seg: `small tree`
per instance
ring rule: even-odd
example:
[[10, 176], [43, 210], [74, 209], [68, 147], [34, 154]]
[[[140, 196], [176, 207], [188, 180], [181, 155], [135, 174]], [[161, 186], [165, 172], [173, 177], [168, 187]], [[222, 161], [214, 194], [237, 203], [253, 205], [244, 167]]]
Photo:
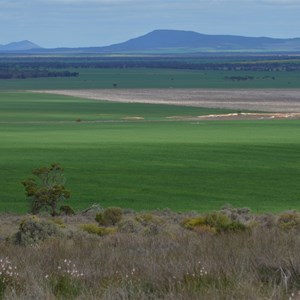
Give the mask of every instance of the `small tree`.
[[58, 164], [54, 163], [49, 167], [44, 167], [33, 169], [32, 174], [36, 176], [36, 178], [29, 178], [21, 182], [25, 188], [26, 195], [30, 201], [30, 209], [31, 213], [35, 214], [39, 212], [44, 209], [46, 210], [50, 210], [52, 216], [57, 215], [57, 208], [58, 202], [63, 201], [70, 198], [70, 191], [66, 189], [64, 185], [66, 180], [63, 174], [63, 168]]

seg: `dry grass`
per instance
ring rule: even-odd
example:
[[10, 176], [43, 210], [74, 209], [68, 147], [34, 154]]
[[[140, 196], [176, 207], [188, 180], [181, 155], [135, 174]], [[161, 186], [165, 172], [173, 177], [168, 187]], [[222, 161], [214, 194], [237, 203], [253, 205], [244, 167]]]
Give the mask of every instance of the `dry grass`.
[[[63, 221], [65, 234], [65, 238], [52, 238], [37, 245], [19, 246], [10, 241], [1, 240], [0, 245], [0, 257], [8, 257], [14, 266], [17, 266], [19, 275], [14, 286], [6, 288], [3, 295], [4, 299], [159, 299], [288, 299], [296, 299], [300, 285], [300, 240], [298, 224], [294, 223], [287, 231], [278, 226], [278, 220], [289, 222], [299, 217], [293, 213], [285, 214], [284, 217], [267, 215], [255, 216], [246, 211], [233, 212], [230, 218], [239, 219], [248, 226], [248, 230], [240, 232], [227, 232], [216, 234], [187, 230], [181, 225], [184, 219], [197, 217], [196, 213], [182, 215], [171, 212], [162, 211], [140, 214], [131, 212], [124, 215], [123, 220], [135, 220], [145, 229], [155, 225], [158, 230], [145, 230], [134, 233], [120, 232], [102, 237], [85, 233], [80, 228], [80, 224], [94, 221], [92, 215], [79, 214], [73, 217], [64, 217]], [[59, 267], [64, 265], [64, 259], [70, 260], [82, 276], [75, 278], [68, 274], [59, 273]], [[17, 216], [1, 215], [1, 224], [13, 224], [10, 234], [17, 229]]]

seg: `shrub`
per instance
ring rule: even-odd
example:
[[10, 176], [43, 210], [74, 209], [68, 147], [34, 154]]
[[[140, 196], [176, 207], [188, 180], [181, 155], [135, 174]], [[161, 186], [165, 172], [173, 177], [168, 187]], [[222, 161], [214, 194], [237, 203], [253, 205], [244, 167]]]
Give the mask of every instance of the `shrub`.
[[143, 225], [147, 225], [148, 223], [153, 221], [154, 217], [152, 214], [148, 213], [141, 213], [143, 214], [139, 214], [138, 217], [137, 215], [135, 219], [140, 223]]
[[97, 214], [95, 218], [96, 222], [97, 221], [100, 226], [113, 226], [117, 224], [122, 218], [122, 209], [117, 207], [111, 207], [109, 208], [108, 208], [103, 212]]
[[14, 238], [15, 243], [21, 245], [31, 245], [45, 240], [51, 237], [58, 236], [62, 236], [62, 232], [60, 231], [58, 226], [52, 222], [42, 221], [38, 218], [34, 216], [24, 220], [20, 223], [19, 230], [15, 235]]
[[246, 229], [247, 227], [242, 223], [238, 221], [234, 221], [230, 219], [227, 215], [217, 212], [213, 212], [203, 216], [187, 219], [183, 222], [183, 226], [187, 229], [193, 230], [197, 232], [207, 232], [211, 233], [218, 232], [216, 233], [231, 231], [242, 231]]
[[228, 227], [223, 230], [226, 231], [235, 231], [233, 232], [241, 231], [245, 231], [248, 227], [244, 224], [240, 222], [236, 221], [233, 221], [227, 226]]
[[250, 222], [253, 217], [251, 214], [251, 210], [250, 209], [246, 207], [242, 208], [235, 208], [229, 205], [226, 205], [221, 209], [221, 213], [226, 215], [227, 216], [232, 220], [238, 221], [243, 223]]
[[61, 206], [59, 210], [60, 210], [61, 214], [63, 214], [69, 216], [75, 215], [75, 211], [68, 205], [63, 205], [65, 206]]
[[215, 228], [208, 225], [202, 224], [203, 225], [199, 225], [193, 228], [194, 231], [200, 234], [216, 234], [217, 232]]
[[253, 222], [256, 222], [262, 227], [271, 229], [272, 228], [276, 227], [277, 221], [277, 219], [275, 215], [270, 213], [266, 213], [268, 214], [256, 215], [255, 217], [255, 221]]
[[156, 235], [163, 232], [164, 226], [166, 222], [166, 220], [158, 216], [154, 215], [150, 213], [144, 213], [137, 215], [135, 218], [137, 222], [141, 224], [144, 228], [143, 233], [145, 235]]
[[143, 231], [144, 230], [144, 226], [139, 223], [139, 222], [132, 218], [128, 218], [121, 220], [118, 224], [118, 231], [124, 233], [139, 233]]
[[216, 229], [217, 232], [236, 231], [242, 231], [246, 229], [245, 225], [238, 221], [233, 221], [227, 216], [221, 213], [217, 212], [213, 212], [205, 216], [205, 224], [206, 224]]
[[194, 218], [186, 219], [183, 223], [184, 228], [195, 231], [196, 232], [202, 234], [207, 234], [205, 233], [213, 234], [217, 233], [217, 232], [216, 228], [215, 228], [210, 225], [206, 223], [206, 221], [205, 217], [198, 217]]
[[183, 226], [187, 229], [194, 230], [195, 227], [197, 227], [205, 225], [205, 218], [203, 217], [195, 217], [197, 218], [192, 218], [184, 220], [183, 222]]
[[165, 220], [161, 218], [150, 213], [143, 213], [136, 216], [136, 220], [144, 226], [155, 225], [161, 225], [166, 222], [165, 221]]
[[117, 228], [113, 227], [100, 227], [94, 224], [85, 224], [81, 226], [82, 230], [88, 233], [93, 234], [100, 236], [106, 236], [104, 235], [114, 234], [117, 230]]
[[288, 230], [300, 227], [300, 214], [294, 211], [290, 212], [282, 213], [279, 217], [277, 223], [280, 228], [286, 230]]
[[66, 227], [62, 219], [57, 217], [54, 217], [50, 219], [50, 222], [52, 222], [57, 225], [61, 228], [65, 228]]

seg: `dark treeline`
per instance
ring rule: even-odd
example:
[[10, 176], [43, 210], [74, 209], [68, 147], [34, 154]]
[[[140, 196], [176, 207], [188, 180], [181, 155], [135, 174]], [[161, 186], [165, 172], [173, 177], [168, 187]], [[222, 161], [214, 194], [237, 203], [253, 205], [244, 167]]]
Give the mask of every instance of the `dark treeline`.
[[0, 66], [0, 79], [22, 79], [31, 78], [52, 77], [75, 77], [79, 75], [79, 73], [77, 72], [63, 71], [51, 71], [47, 70], [31, 69], [22, 69], [24, 68], [15, 69], [1, 68]]
[[[154, 68], [177, 69], [205, 70], [228, 71], [300, 71], [300, 61], [299, 57], [281, 56], [240, 56], [208, 57], [186, 56], [151, 56], [147, 57], [143, 56], [119, 56], [77, 57], [72, 56], [58, 57], [34, 57], [30, 56], [26, 57], [0, 57], [0, 68], [10, 70], [16, 68], [21, 69], [33, 69], [26, 74], [42, 74], [46, 71], [36, 71], [36, 69], [45, 68], [61, 69], [76, 68]], [[52, 72], [48, 72], [49, 76], [73, 76], [77, 76], [76, 73]]]
[[[256, 79], [252, 76], [248, 76], [248, 75], [246, 76], [226, 76], [225, 78], [226, 80], [241, 81], [253, 80]], [[275, 79], [274, 76], [273, 79]], [[266, 78], [265, 76], [264, 78]]]

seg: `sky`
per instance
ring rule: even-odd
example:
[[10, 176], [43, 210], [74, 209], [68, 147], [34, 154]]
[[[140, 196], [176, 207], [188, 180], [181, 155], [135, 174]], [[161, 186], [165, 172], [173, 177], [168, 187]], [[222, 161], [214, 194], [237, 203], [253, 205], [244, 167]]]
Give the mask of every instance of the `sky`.
[[265, 36], [282, 38], [295, 37], [300, 37], [300, 0], [152, 0], [21, 0], [0, 0], [0, 44], [5, 44], [16, 41], [29, 40], [45, 48], [67, 47], [103, 46], [125, 41], [131, 38], [140, 36], [157, 29], [166, 29], [189, 30], [207, 34], [228, 34], [250, 36]]

